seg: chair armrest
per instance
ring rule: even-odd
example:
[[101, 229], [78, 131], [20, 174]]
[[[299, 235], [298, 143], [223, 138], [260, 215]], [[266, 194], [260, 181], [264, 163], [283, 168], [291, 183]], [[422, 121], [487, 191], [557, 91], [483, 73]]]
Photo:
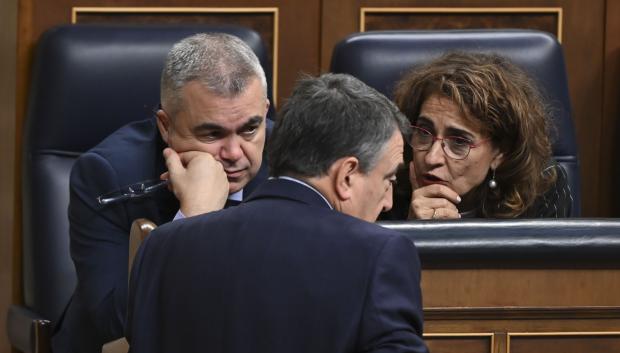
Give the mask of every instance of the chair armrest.
[[146, 238], [150, 233], [153, 230], [158, 226], [148, 219], [140, 218], [133, 221], [131, 226], [129, 238], [128, 269], [128, 273], [131, 274], [131, 270], [133, 263], [134, 259], [141, 244]]
[[122, 338], [109, 342], [103, 345], [101, 353], [127, 353], [129, 349], [129, 345], [126, 339], [127, 338], [122, 337]]
[[26, 353], [46, 353], [51, 352], [50, 346], [52, 331], [52, 326], [50, 321], [43, 318], [36, 313], [24, 307], [15, 305], [11, 305], [7, 313], [7, 332], [10, 344], [19, 351]]
[[[130, 276], [134, 259], [141, 244], [151, 232], [153, 230], [158, 226], [151, 221], [144, 218], [133, 220], [130, 230], [129, 241], [128, 264], [128, 272]], [[123, 337], [119, 339], [105, 343], [102, 348], [102, 353], [125, 353], [130, 349], [126, 338]]]

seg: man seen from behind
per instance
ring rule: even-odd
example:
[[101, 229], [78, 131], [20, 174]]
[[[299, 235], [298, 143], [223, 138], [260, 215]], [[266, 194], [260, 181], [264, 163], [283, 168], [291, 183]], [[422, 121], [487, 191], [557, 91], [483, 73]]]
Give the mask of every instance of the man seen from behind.
[[317, 78], [305, 78], [299, 82], [276, 122], [269, 147], [270, 178], [239, 206], [167, 224], [156, 229], [143, 244], [134, 264], [131, 277], [127, 332], [132, 352], [272, 352], [427, 352], [422, 336], [423, 327], [419, 259], [413, 244], [402, 235], [372, 223], [381, 211], [392, 208], [392, 185], [403, 162], [403, 136], [409, 133], [408, 121], [387, 98], [351, 76], [327, 74]]

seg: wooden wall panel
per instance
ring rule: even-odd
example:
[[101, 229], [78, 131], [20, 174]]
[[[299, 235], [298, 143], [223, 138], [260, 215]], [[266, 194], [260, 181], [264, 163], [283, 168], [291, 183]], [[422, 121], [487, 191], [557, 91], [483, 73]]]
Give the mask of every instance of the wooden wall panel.
[[424, 339], [428, 347], [430, 352], [437, 353], [493, 353], [493, 334], [440, 334], [425, 334]]
[[579, 154], [581, 166], [582, 186], [582, 216], [587, 217], [609, 216], [609, 211], [601, 207], [600, 200], [601, 194], [598, 187], [601, 179], [599, 169], [601, 165], [608, 162], [601, 159], [602, 155], [600, 140], [602, 128], [603, 62], [602, 54], [603, 50], [605, 1], [570, 1], [566, 0], [560, 2], [564, 10], [564, 30], [563, 43], [569, 83], [569, 89], [573, 107], [573, 114], [579, 146]]
[[[459, 352], [462, 336], [468, 332], [473, 332], [471, 336], [478, 336], [476, 343], [467, 342], [467, 351], [488, 351], [488, 346], [482, 343], [483, 336], [475, 332], [490, 332], [492, 345], [491, 352], [496, 353], [555, 353], [578, 352], [617, 353], [620, 340], [620, 320], [617, 315], [613, 318], [595, 317], [587, 315], [583, 318], [577, 310], [572, 317], [566, 316], [560, 319], [549, 317], [523, 316], [515, 320], [508, 312], [508, 317], [502, 318], [502, 312], [496, 312], [495, 316], [488, 316], [482, 319], [477, 317], [436, 320], [432, 317], [425, 316], [425, 340], [429, 341], [431, 352], [436, 353], [436, 346], [443, 352]], [[449, 344], [453, 339], [458, 343], [453, 345]], [[427, 338], [433, 335], [432, 342]]]
[[363, 8], [360, 20], [360, 27], [361, 31], [384, 30], [413, 29], [419, 30], [442, 29], [500, 28], [524, 28], [545, 31], [553, 34], [561, 38], [562, 13], [561, 8], [549, 9], [525, 8], [501, 8], [430, 8]]
[[620, 2], [607, 0], [606, 5], [604, 64], [604, 76], [603, 117], [600, 140], [601, 149], [600, 180], [599, 188], [600, 202], [603, 211], [602, 216], [620, 217], [620, 173], [620, 43]]
[[614, 333], [605, 332], [603, 333], [594, 333], [584, 332], [570, 333], [562, 332], [560, 333], [555, 333], [535, 334], [531, 333], [509, 334], [508, 349], [508, 353], [530, 353], [534, 352], [557, 353], [581, 353], [585, 352], [612, 353], [620, 352], [620, 332]]
[[603, 126], [602, 106], [603, 86], [603, 49], [606, 0], [594, 0], [586, 2], [575, 0], [484, 1], [480, 0], [401, 0], [389, 1], [367, 0], [345, 0], [336, 2], [325, 2], [322, 10], [323, 18], [340, 14], [339, 21], [324, 21], [321, 44], [321, 69], [328, 70], [332, 47], [344, 37], [359, 30], [361, 9], [366, 7], [397, 8], [479, 8], [483, 9], [540, 8], [542, 13], [526, 13], [516, 10], [510, 15], [502, 14], [491, 16], [477, 14], [471, 18], [464, 18], [462, 14], [446, 13], [435, 15], [429, 14], [413, 14], [409, 16], [392, 14], [386, 17], [370, 16], [367, 28], [396, 28], [399, 24], [411, 29], [412, 24], [416, 28], [428, 28], [436, 25], [442, 28], [463, 28], [473, 26], [489, 27], [496, 26], [504, 28], [509, 25], [528, 28], [556, 28], [553, 24], [553, 17], [541, 10], [551, 8], [562, 8], [562, 41], [565, 54], [574, 119], [578, 138], [582, 180], [582, 215], [588, 217], [609, 216], [611, 211], [600, 204], [601, 191], [599, 187], [601, 179], [599, 168], [603, 165], [609, 165], [612, 161], [603, 159], [604, 154], [599, 143]]
[[0, 78], [0, 139], [0, 158], [3, 164], [0, 170], [0, 224], [2, 224], [2, 232], [0, 232], [0, 352], [8, 352], [10, 348], [6, 334], [6, 323], [4, 319], [9, 305], [15, 301], [18, 289], [18, 282], [14, 283], [13, 273], [19, 268], [17, 262], [19, 258], [14, 258], [14, 232], [15, 228], [14, 207], [14, 172], [16, 147], [15, 142], [15, 103], [16, 67], [17, 13], [17, 0], [1, 0], [0, 5]]

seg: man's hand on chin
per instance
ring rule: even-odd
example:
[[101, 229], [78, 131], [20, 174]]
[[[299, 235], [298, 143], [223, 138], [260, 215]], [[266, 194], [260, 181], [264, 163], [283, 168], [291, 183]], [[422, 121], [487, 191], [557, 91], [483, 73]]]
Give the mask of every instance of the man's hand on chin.
[[227, 199], [229, 192], [229, 184], [222, 165], [217, 161], [208, 152], [190, 151], [179, 153], [167, 147], [163, 152], [168, 171], [162, 175], [162, 179], [169, 179], [169, 186], [180, 203], [180, 210], [184, 216], [188, 217], [222, 209]]

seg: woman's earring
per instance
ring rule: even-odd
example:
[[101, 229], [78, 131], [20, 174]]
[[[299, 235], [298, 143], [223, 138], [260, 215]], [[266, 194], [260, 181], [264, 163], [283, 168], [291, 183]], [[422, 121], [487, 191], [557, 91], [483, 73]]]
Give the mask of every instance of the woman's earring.
[[493, 169], [492, 172], [492, 178], [489, 180], [488, 185], [490, 189], [494, 189], [497, 188], [498, 185], [495, 179], [495, 169]]

